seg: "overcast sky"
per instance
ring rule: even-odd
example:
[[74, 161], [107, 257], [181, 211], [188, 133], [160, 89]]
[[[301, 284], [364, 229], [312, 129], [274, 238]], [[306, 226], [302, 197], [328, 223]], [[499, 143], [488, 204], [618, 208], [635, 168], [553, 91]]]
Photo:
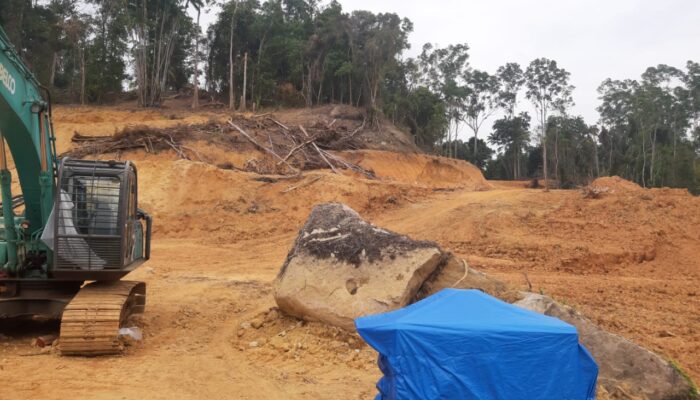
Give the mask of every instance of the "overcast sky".
[[[598, 117], [595, 108], [598, 104], [596, 89], [603, 80], [609, 77], [614, 79], [637, 78], [649, 66], [663, 63], [683, 68], [689, 58], [700, 62], [700, 0], [431, 0], [339, 0], [345, 11], [363, 9], [375, 12], [393, 12], [410, 19], [415, 26], [410, 38], [412, 48], [407, 54], [414, 57], [427, 41], [443, 46], [454, 43], [467, 43], [470, 47], [470, 62], [472, 66], [493, 73], [503, 63], [514, 61], [525, 67], [533, 58], [544, 57], [556, 60], [560, 66], [571, 72], [571, 82], [576, 88], [573, 94], [576, 105], [571, 113], [583, 115], [589, 124], [597, 123]], [[521, 106], [526, 107], [525, 99], [521, 99]]]

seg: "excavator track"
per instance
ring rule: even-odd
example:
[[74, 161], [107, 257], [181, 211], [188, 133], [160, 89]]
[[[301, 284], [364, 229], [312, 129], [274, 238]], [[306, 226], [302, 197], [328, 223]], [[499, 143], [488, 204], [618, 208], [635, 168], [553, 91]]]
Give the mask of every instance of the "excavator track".
[[118, 336], [118, 331], [132, 314], [143, 313], [145, 306], [146, 287], [144, 282], [126, 281], [113, 281], [111, 282], [94, 282], [84, 286], [66, 307], [62, 315], [60, 334], [60, 350], [62, 355], [83, 355], [87, 356], [117, 354], [123, 352], [123, 346]]

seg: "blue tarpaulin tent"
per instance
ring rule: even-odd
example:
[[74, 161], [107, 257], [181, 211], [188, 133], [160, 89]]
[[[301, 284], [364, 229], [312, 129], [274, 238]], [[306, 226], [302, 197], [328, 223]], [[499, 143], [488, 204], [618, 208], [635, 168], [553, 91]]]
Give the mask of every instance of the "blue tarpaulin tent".
[[490, 399], [519, 400], [594, 400], [598, 368], [591, 356], [579, 342], [576, 328], [557, 319], [526, 310], [499, 300], [476, 290], [445, 289], [434, 295], [402, 309], [387, 313], [358, 318], [355, 322], [358, 331], [365, 341], [380, 353], [379, 366], [384, 375], [377, 385], [379, 392], [375, 400]]

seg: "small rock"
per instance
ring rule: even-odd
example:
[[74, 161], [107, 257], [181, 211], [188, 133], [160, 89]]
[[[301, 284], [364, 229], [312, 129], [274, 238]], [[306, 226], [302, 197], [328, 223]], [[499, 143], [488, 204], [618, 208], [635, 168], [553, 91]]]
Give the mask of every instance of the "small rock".
[[263, 326], [265, 321], [264, 319], [259, 317], [250, 322], [250, 324], [253, 328], [258, 329], [259, 329]]
[[677, 336], [671, 332], [667, 330], [663, 330], [658, 333], [658, 336], [662, 338], [673, 337]]
[[275, 308], [273, 308], [266, 314], [265, 318], [265, 322], [271, 322], [278, 319], [279, 317], [279, 313], [277, 309]]
[[253, 341], [249, 343], [249, 347], [254, 348], [260, 347], [258, 346], [260, 345], [258, 341]]
[[250, 329], [251, 327], [251, 323], [247, 322], [244, 322], [240, 324], [240, 328], [243, 329]]

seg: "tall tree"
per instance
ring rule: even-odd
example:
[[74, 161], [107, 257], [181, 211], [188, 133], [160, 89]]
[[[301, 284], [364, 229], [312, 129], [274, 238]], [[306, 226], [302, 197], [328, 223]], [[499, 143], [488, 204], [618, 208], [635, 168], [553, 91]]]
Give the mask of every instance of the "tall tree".
[[500, 82], [500, 88], [498, 94], [498, 104], [505, 112], [508, 117], [514, 117], [518, 102], [518, 95], [522, 88], [525, 82], [523, 71], [519, 64], [512, 62], [499, 67], [496, 74]]
[[361, 70], [363, 74], [363, 90], [365, 105], [373, 125], [378, 126], [379, 100], [381, 85], [388, 70], [392, 68], [403, 51], [409, 48], [408, 35], [413, 29], [412, 23], [407, 19], [401, 19], [398, 15], [391, 13], [383, 13], [375, 14], [365, 11], [353, 11], [348, 22], [353, 64], [362, 66]]
[[546, 129], [549, 113], [554, 110], [560, 113], [564, 113], [567, 108], [573, 104], [571, 95], [574, 88], [569, 82], [570, 73], [557, 65], [556, 61], [543, 58], [538, 58], [531, 62], [525, 72], [526, 86], [526, 96], [531, 101], [537, 112], [538, 120], [541, 130], [541, 144], [543, 152], [543, 175], [545, 183], [545, 189], [548, 189], [547, 139]]
[[469, 70], [464, 78], [466, 95], [464, 99], [463, 110], [464, 108], [464, 119], [467, 125], [472, 131], [474, 135], [473, 146], [473, 156], [476, 157], [478, 149], [478, 133], [482, 125], [497, 109], [500, 83], [497, 76], [490, 75], [486, 72], [478, 70]]
[[446, 106], [447, 118], [454, 130], [454, 139], [450, 129], [446, 131], [447, 136], [446, 140], [454, 146], [442, 146], [443, 154], [450, 156], [456, 156], [457, 136], [460, 122], [463, 118], [464, 107], [463, 106], [467, 93], [466, 89], [463, 83], [463, 78], [469, 70], [468, 55], [469, 48], [467, 44], [451, 45], [445, 48], [437, 48], [429, 43], [424, 45], [419, 60], [423, 83], [433, 91], [441, 96]]
[[591, 135], [592, 127], [588, 126], [582, 117], [574, 117], [566, 115], [550, 116], [547, 125], [549, 155], [554, 154], [554, 170], [560, 186], [567, 188], [586, 183], [596, 176], [595, 169], [596, 162], [595, 158], [597, 153], [596, 148], [597, 144]]
[[205, 4], [205, 0], [186, 0], [185, 7], [192, 6], [195, 10], [197, 14], [196, 22], [195, 45], [194, 43], [193, 64], [194, 73], [193, 84], [193, 92], [192, 109], [198, 109], [199, 105], [199, 46], [201, 31], [200, 22], [201, 10]]
[[97, 3], [94, 14], [94, 36], [88, 52], [87, 75], [87, 95], [89, 100], [100, 103], [106, 100], [115, 100], [123, 90], [123, 83], [128, 78], [126, 68], [126, 56], [128, 52], [128, 37], [125, 28], [127, 17], [126, 11], [119, 2], [102, 1]]
[[518, 179], [522, 176], [521, 167], [521, 163], [522, 151], [529, 141], [530, 115], [524, 111], [517, 116], [509, 116], [496, 120], [493, 125], [493, 132], [489, 135], [488, 142], [503, 149], [503, 153], [511, 162], [511, 167], [509, 173], [510, 179]]
[[[190, 47], [187, 43], [191, 43], [186, 35], [191, 34], [191, 22], [185, 11], [188, 1], [184, 0], [122, 0], [125, 4], [128, 16], [126, 28], [131, 38], [135, 64], [134, 68], [140, 106], [155, 106], [160, 105], [163, 93], [166, 89], [171, 71], [175, 67], [181, 67], [180, 63], [172, 64], [173, 56], [177, 48]], [[184, 61], [183, 57], [178, 61]]]

